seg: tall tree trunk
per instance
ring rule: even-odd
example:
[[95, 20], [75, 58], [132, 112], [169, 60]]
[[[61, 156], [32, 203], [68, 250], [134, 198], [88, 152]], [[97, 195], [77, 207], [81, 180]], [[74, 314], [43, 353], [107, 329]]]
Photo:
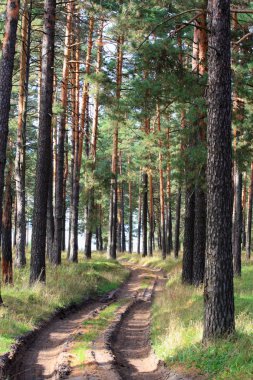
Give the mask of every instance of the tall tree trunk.
[[181, 187], [179, 187], [177, 196], [176, 207], [175, 226], [175, 233], [174, 252], [174, 257], [177, 258], [178, 258], [180, 249], [180, 228], [181, 210], [181, 196], [182, 198], [181, 191]]
[[209, 74], [208, 99], [208, 123], [207, 134], [208, 148], [207, 171], [207, 232], [204, 300], [204, 341], [210, 340], [233, 333], [235, 328], [234, 313], [233, 268], [232, 246], [231, 242], [232, 230], [232, 176], [231, 121], [231, 81], [230, 24], [230, 0], [224, 0], [216, 1], [208, 0], [209, 27], [209, 46], [211, 46], [208, 59]]
[[124, 191], [124, 182], [122, 182], [121, 191], [121, 201], [122, 219], [121, 236], [122, 241], [121, 244], [122, 252], [126, 252], [126, 242], [125, 225], [125, 205], [124, 200], [125, 202]]
[[17, 200], [15, 196], [14, 208], [13, 213], [14, 211], [14, 224], [13, 239], [13, 247], [16, 247], [17, 235]]
[[[121, 209], [122, 203], [122, 198], [121, 200], [122, 193], [122, 189], [121, 191], [122, 186], [122, 182], [120, 183], [118, 183], [117, 188], [117, 229], [117, 248], [118, 252], [122, 252], [122, 207]], [[121, 162], [122, 158], [121, 156], [121, 152], [119, 152], [118, 160], [119, 162], [119, 174], [121, 174]]]
[[69, 2], [67, 5], [67, 15], [64, 46], [64, 55], [62, 76], [61, 101], [62, 111], [60, 117], [58, 133], [56, 174], [55, 183], [55, 204], [54, 227], [54, 237], [52, 257], [52, 262], [55, 266], [61, 264], [62, 240], [63, 215], [64, 209], [64, 160], [65, 156], [64, 152], [65, 144], [66, 118], [67, 120], [68, 88], [69, 67], [70, 49], [70, 40], [72, 28], [72, 24], [73, 2]]
[[92, 233], [92, 223], [94, 222], [92, 216], [93, 216], [94, 202], [94, 189], [91, 189], [93, 190], [89, 192], [89, 197], [87, 207], [87, 217], [86, 224], [85, 243], [85, 255], [86, 259], [91, 259], [91, 255]]
[[51, 134], [52, 108], [54, 81], [54, 48], [55, 26], [55, 20], [56, 0], [45, 0], [44, 7], [44, 20], [42, 48], [42, 77], [41, 86], [40, 107], [39, 126], [38, 147], [36, 173], [36, 178], [34, 200], [33, 226], [32, 235], [31, 261], [30, 282], [33, 283], [38, 280], [44, 282], [46, 278], [45, 257], [46, 231], [48, 189], [50, 169], [51, 147]]
[[53, 165], [51, 162], [48, 191], [47, 210], [47, 217], [46, 238], [46, 253], [49, 260], [51, 263], [52, 259], [53, 246], [54, 238], [54, 223], [53, 202]]
[[[117, 178], [118, 156], [118, 141], [119, 123], [116, 119], [113, 134], [113, 142], [112, 165], [112, 174], [110, 196], [110, 202], [109, 225], [108, 254], [108, 257], [114, 259], [116, 258], [117, 244]], [[117, 47], [117, 81], [116, 98], [119, 108], [119, 102], [121, 95], [122, 74], [123, 60], [123, 47], [124, 39], [122, 36], [118, 38]]]
[[184, 238], [184, 246], [183, 257], [182, 278], [182, 282], [188, 284], [192, 284], [193, 280], [193, 263], [194, 241], [194, 223], [193, 223], [195, 216], [195, 192], [193, 187], [187, 187], [185, 194], [185, 215]]
[[[79, 157], [78, 159], [79, 167], [81, 167], [82, 154], [83, 150], [83, 143], [85, 132], [85, 126], [87, 114], [87, 106], [89, 94], [89, 82], [86, 78], [84, 81], [83, 93], [82, 98], [82, 108], [80, 122], [80, 136]], [[93, 45], [93, 40], [94, 22], [94, 18], [92, 15], [89, 20], [89, 29], [88, 33], [87, 50], [85, 72], [86, 75], [89, 75], [91, 70], [91, 56]], [[89, 140], [89, 138], [87, 135], [87, 130], [86, 132], [86, 139]], [[86, 155], [89, 156], [89, 152], [86, 151]]]
[[[81, 167], [83, 147], [83, 140], [85, 135], [85, 149], [86, 157], [88, 158], [90, 154], [90, 140], [89, 117], [89, 82], [86, 78], [84, 81], [82, 103], [82, 107], [80, 129], [80, 134], [79, 157], [78, 161], [79, 163], [79, 172]], [[90, 195], [86, 209], [86, 222], [85, 245], [85, 255], [87, 259], [91, 259], [92, 226], [91, 225], [92, 217], [92, 213], [94, 201], [94, 194]], [[94, 16], [91, 16], [89, 20], [89, 28], [87, 46], [87, 50], [85, 68], [85, 74], [88, 75], [90, 74], [91, 62], [91, 56], [93, 44]]]
[[[2, 224], [2, 209], [3, 199], [4, 177], [4, 173], [6, 161], [6, 153], [8, 134], [8, 128], [12, 83], [12, 79], [16, 41], [17, 26], [19, 15], [19, 0], [8, 0], [6, 10], [5, 32], [2, 47], [2, 55], [0, 63], [0, 106], [1, 110], [0, 115], [0, 234], [1, 236]], [[0, 293], [0, 305], [2, 302], [1, 291]]]
[[75, 152], [73, 172], [74, 173], [73, 178], [72, 202], [71, 218], [70, 227], [71, 228], [70, 233], [70, 249], [69, 260], [72, 262], [78, 262], [78, 228], [79, 196], [79, 191], [80, 185], [79, 180], [80, 175], [78, 163], [79, 138], [79, 134], [77, 130], [75, 140]]
[[64, 172], [63, 189], [63, 209], [62, 228], [62, 236], [61, 247], [62, 251], [65, 251], [66, 249], [66, 213], [67, 209], [66, 204], [67, 186], [67, 182], [69, 173], [68, 168], [68, 155], [67, 136], [66, 134], [65, 155], [65, 168]]
[[167, 207], [166, 236], [166, 252], [169, 256], [170, 255], [173, 249], [173, 245], [172, 226], [172, 212], [171, 191], [171, 167], [170, 148], [171, 150], [170, 144], [171, 146], [170, 139], [170, 130], [168, 127], [167, 134], [167, 145], [168, 153], [167, 174], [167, 184], [166, 188], [167, 196]]
[[132, 195], [132, 183], [130, 179], [128, 184], [129, 200], [129, 229], [128, 242], [129, 240], [128, 248], [128, 252], [131, 253], [133, 252], [133, 212]]
[[[77, 35], [73, 37], [73, 57], [76, 62], [72, 69], [72, 117], [73, 122], [72, 135], [72, 142], [73, 146], [72, 157], [72, 169], [71, 180], [72, 184], [71, 193], [70, 224], [70, 236], [69, 261], [74, 262], [78, 262], [78, 237], [79, 201], [80, 179], [80, 173], [82, 153], [80, 153], [82, 146], [79, 141], [81, 141], [81, 132], [79, 128], [79, 105], [80, 91], [79, 86], [80, 46], [80, 41], [79, 20], [76, 18], [74, 27], [77, 29]], [[86, 108], [81, 111], [81, 120], [85, 120], [85, 116], [82, 115], [86, 110]]]
[[148, 251], [147, 238], [147, 229], [148, 209], [148, 175], [145, 171], [143, 174], [143, 192], [142, 211], [142, 255], [143, 257], [147, 256]]
[[201, 185], [198, 184], [195, 191], [195, 208], [194, 231], [194, 244], [193, 267], [193, 284], [197, 286], [203, 283], [204, 279], [205, 261], [205, 248], [206, 238], [205, 240], [206, 232], [206, 196], [205, 192], [201, 189]]
[[172, 215], [171, 202], [169, 202], [167, 208], [167, 215], [166, 220], [167, 218], [166, 227], [166, 241], [167, 239], [166, 250], [168, 255], [171, 255], [171, 253], [173, 249], [173, 240], [172, 223]]
[[248, 260], [250, 260], [251, 254], [251, 247], [252, 227], [252, 215], [253, 195], [253, 161], [251, 164], [251, 170], [250, 183], [248, 197], [248, 212], [247, 216], [246, 243], [246, 256]]
[[149, 256], [152, 257], [153, 255], [153, 240], [154, 232], [153, 234], [154, 228], [154, 219], [153, 200], [153, 180], [152, 173], [150, 170], [148, 175], [149, 191]]
[[[234, 131], [234, 149], [235, 157], [233, 170], [234, 178], [234, 195], [233, 214], [232, 237], [232, 249], [234, 269], [234, 275], [241, 276], [241, 260], [242, 238], [242, 225], [243, 221], [242, 216], [242, 174], [239, 168], [237, 153], [237, 146], [239, 142], [240, 138], [240, 125], [244, 119], [244, 102], [239, 99], [237, 92], [237, 84], [235, 81], [233, 98], [234, 98], [233, 106], [234, 110], [234, 117], [236, 125]], [[237, 14], [235, 13], [233, 16], [233, 28], [236, 32], [238, 30], [240, 26], [239, 26]], [[239, 47], [235, 45], [236, 52], [238, 53]]]
[[32, 1], [25, 0], [24, 7], [24, 12], [22, 18], [22, 31], [21, 35], [22, 43], [22, 47], [20, 61], [19, 99], [19, 104], [17, 134], [17, 142], [15, 166], [16, 196], [17, 211], [16, 248], [16, 265], [19, 269], [26, 265], [25, 247], [26, 237], [26, 215], [25, 204], [26, 200], [25, 191], [25, 170], [26, 148], [26, 129], [27, 113], [28, 91], [30, 68], [30, 54], [31, 32], [31, 23]]
[[103, 206], [99, 205], [99, 251], [103, 251], [104, 247], [103, 246], [103, 241], [102, 228], [103, 218], [102, 211], [102, 207]]
[[137, 238], [137, 253], [140, 254], [141, 252], [141, 247], [140, 249], [141, 241], [141, 235], [142, 217], [142, 203], [141, 192], [139, 193], [138, 208], [138, 221]]
[[[166, 257], [166, 234], [165, 213], [165, 205], [164, 186], [164, 182], [163, 161], [163, 156], [161, 150], [159, 153], [159, 189], [160, 211], [160, 222], [161, 240], [162, 254], [162, 258], [165, 259]], [[157, 115], [158, 131], [160, 134], [161, 130], [161, 118], [160, 107], [158, 103], [157, 108]], [[162, 142], [160, 139], [159, 142], [160, 149], [162, 149]]]
[[[206, 195], [204, 190], [206, 181], [206, 165], [204, 164], [199, 170], [198, 180], [196, 181], [195, 196], [195, 209], [194, 232], [193, 276], [193, 281], [194, 285], [198, 286], [203, 283], [204, 279], [205, 257], [206, 235]], [[198, 50], [198, 72], [200, 76], [204, 76], [207, 71], [207, 55], [208, 41], [207, 32], [206, 11], [196, 20], [197, 36], [199, 49]], [[198, 130], [198, 143], [201, 145], [206, 143], [206, 113], [199, 111]]]
[[241, 276], [241, 254], [242, 232], [242, 175], [239, 170], [237, 163], [235, 161], [234, 172], [234, 207], [233, 218], [232, 241], [232, 246], [234, 275]]
[[9, 169], [6, 175], [6, 182], [4, 196], [3, 216], [2, 221], [2, 237], [1, 241], [2, 247], [2, 280], [4, 284], [13, 284], [13, 276], [12, 253], [12, 188], [11, 184], [12, 176], [12, 162], [9, 162]]
[[243, 182], [243, 186], [242, 203], [242, 215], [243, 213], [242, 220], [243, 218], [242, 225], [242, 249], [245, 249], [246, 247], [246, 216], [247, 192], [247, 174], [245, 171]]
[[[98, 131], [99, 105], [99, 83], [96, 84], [94, 99], [94, 114], [92, 126], [92, 133], [91, 138], [90, 149], [86, 148], [86, 154], [90, 154], [92, 161], [92, 175], [93, 177], [96, 166], [97, 145]], [[86, 258], [91, 258], [92, 231], [92, 224], [94, 217], [94, 213], [93, 211], [95, 203], [94, 194], [94, 187], [89, 190], [86, 218], [85, 245], [85, 254]], [[96, 73], [97, 75], [101, 72], [102, 57], [103, 37], [103, 33], [104, 23], [102, 19], [99, 30], [99, 37], [97, 43], [98, 46], [97, 51]], [[90, 39], [89, 46], [90, 50], [92, 47], [92, 34], [90, 28], [89, 39]], [[86, 146], [89, 141], [86, 129]], [[89, 62], [88, 62], [86, 70], [89, 70]], [[98, 244], [99, 242], [99, 235], [98, 237]]]

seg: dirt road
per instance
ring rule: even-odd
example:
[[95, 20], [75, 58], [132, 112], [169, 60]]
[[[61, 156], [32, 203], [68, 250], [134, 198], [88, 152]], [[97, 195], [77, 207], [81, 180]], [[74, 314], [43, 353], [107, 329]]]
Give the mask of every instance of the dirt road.
[[[173, 374], [160, 363], [151, 349], [149, 336], [151, 305], [153, 293], [161, 290], [164, 284], [163, 273], [149, 269], [131, 266], [131, 275], [126, 283], [115, 296], [117, 300], [124, 298], [128, 300], [127, 304], [119, 309], [115, 317], [114, 323], [93, 344], [90, 354], [92, 361], [85, 366], [83, 372], [73, 370], [70, 376], [64, 378], [87, 380], [127, 380], [131, 379], [138, 380], [169, 380], [190, 379]], [[38, 337], [18, 361], [13, 365], [9, 379], [18, 380], [31, 380], [54, 379], [62, 378], [59, 372], [59, 368], [62, 364], [62, 355], [66, 356], [66, 341], [69, 347], [70, 337], [76, 333], [84, 320], [89, 319], [98, 314], [103, 308], [114, 301], [110, 298], [105, 301], [93, 301], [88, 305], [84, 305], [80, 310], [68, 315], [63, 319], [59, 318], [48, 324], [40, 333]]]

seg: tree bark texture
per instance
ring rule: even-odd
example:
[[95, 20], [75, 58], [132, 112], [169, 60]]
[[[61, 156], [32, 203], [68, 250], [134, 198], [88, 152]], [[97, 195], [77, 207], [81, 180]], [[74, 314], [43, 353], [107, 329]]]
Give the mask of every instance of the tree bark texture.
[[13, 268], [12, 261], [13, 263], [12, 256], [12, 188], [11, 184], [12, 178], [12, 166], [13, 166], [12, 162], [9, 162], [9, 169], [6, 175], [6, 180], [4, 196], [3, 216], [2, 221], [2, 237], [1, 241], [2, 247], [2, 280], [4, 284], [13, 284]]
[[16, 195], [16, 208], [17, 212], [16, 221], [16, 265], [19, 269], [26, 265], [25, 247], [26, 239], [26, 212], [25, 205], [26, 201], [25, 188], [25, 171], [26, 149], [26, 128], [27, 112], [28, 88], [30, 69], [30, 54], [31, 32], [31, 22], [32, 2], [25, 1], [24, 6], [24, 11], [22, 19], [22, 31], [21, 36], [22, 42], [20, 62], [19, 98], [18, 113], [17, 140], [15, 167]]
[[180, 250], [180, 229], [181, 211], [181, 200], [182, 196], [181, 191], [181, 187], [179, 187], [177, 196], [176, 207], [175, 226], [175, 232], [174, 251], [174, 257], [177, 258], [178, 258]]
[[68, 89], [69, 68], [70, 48], [72, 25], [73, 1], [67, 4], [67, 15], [64, 46], [64, 55], [62, 76], [61, 99], [62, 112], [60, 116], [58, 132], [57, 151], [56, 177], [55, 180], [55, 204], [54, 227], [54, 237], [52, 257], [52, 262], [55, 266], [61, 264], [62, 241], [64, 208], [64, 160], [65, 156], [64, 152], [65, 144], [66, 120], [67, 119]]
[[[20, 5], [19, 0], [7, 0], [6, 15], [4, 36], [2, 46], [2, 55], [0, 65], [0, 234], [1, 236], [2, 224], [2, 212], [3, 200], [4, 178], [4, 173], [6, 161], [6, 154], [8, 135], [9, 130], [8, 125], [9, 119], [10, 103], [12, 84], [12, 77], [14, 65], [14, 60], [16, 41], [17, 27], [19, 15], [19, 9]], [[0, 293], [0, 305], [2, 302], [1, 291]]]
[[232, 232], [232, 208], [233, 204], [232, 189], [232, 158], [231, 135], [231, 61], [230, 42], [231, 38], [230, 31], [230, 0], [208, 0], [209, 26], [209, 51], [208, 64], [209, 72], [207, 145], [208, 149], [207, 170], [207, 232], [204, 301], [204, 341], [210, 340], [233, 333], [235, 328], [234, 313], [233, 268], [232, 246], [231, 242]]
[[195, 190], [195, 208], [194, 231], [194, 243], [193, 266], [193, 283], [196, 287], [203, 283], [204, 279], [205, 263], [205, 257], [206, 235], [206, 196], [205, 192], [201, 188], [199, 184]]
[[188, 284], [192, 284], [193, 280], [193, 263], [194, 241], [194, 230], [195, 208], [195, 192], [194, 187], [191, 186], [186, 188], [185, 195], [185, 214], [184, 237], [184, 246], [183, 257], [182, 278], [182, 282]]
[[48, 190], [50, 170], [51, 148], [51, 133], [52, 111], [54, 80], [54, 48], [55, 26], [55, 18], [56, 4], [55, 0], [45, 0], [44, 7], [44, 20], [42, 48], [42, 75], [40, 101], [39, 130], [35, 188], [34, 197], [33, 227], [32, 234], [31, 263], [30, 280], [31, 284], [38, 280], [44, 282], [46, 279], [45, 256], [46, 234], [47, 208]]
[[[119, 123], [116, 119], [113, 132], [113, 142], [112, 165], [112, 173], [111, 186], [109, 222], [109, 228], [108, 247], [107, 249], [108, 253], [108, 257], [115, 259], [117, 251], [117, 215], [118, 211], [117, 186], [118, 162], [118, 143]], [[123, 58], [123, 46], [124, 40], [123, 36], [118, 38], [117, 45], [117, 82], [116, 95], [117, 107], [119, 107], [119, 103], [121, 95], [122, 74]]]
[[252, 215], [253, 195], [253, 163], [251, 163], [251, 176], [249, 189], [248, 200], [248, 212], [247, 216], [246, 243], [246, 255], [248, 260], [250, 259], [251, 255], [251, 247], [252, 227]]
[[241, 276], [241, 260], [242, 238], [242, 175], [239, 170], [237, 163], [235, 161], [234, 170], [234, 206], [233, 217], [232, 240], [232, 247], [233, 261], [234, 275]]
[[142, 206], [142, 255], [143, 257], [147, 256], [148, 252], [148, 247], [147, 234], [148, 230], [147, 229], [148, 209], [148, 175], [145, 171], [143, 174], [143, 192], [142, 197], [143, 195]]

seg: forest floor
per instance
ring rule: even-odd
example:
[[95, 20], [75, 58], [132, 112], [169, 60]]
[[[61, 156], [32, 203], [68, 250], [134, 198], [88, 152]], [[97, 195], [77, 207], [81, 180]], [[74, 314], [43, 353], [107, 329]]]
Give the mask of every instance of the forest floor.
[[152, 308], [152, 315], [151, 338], [153, 348], [159, 358], [175, 371], [185, 370], [189, 373], [196, 371], [206, 375], [209, 380], [253, 380], [253, 362], [252, 358], [253, 336], [253, 288], [252, 284], [253, 274], [253, 263], [243, 261], [242, 276], [234, 279], [235, 297], [236, 327], [236, 334], [225, 340], [218, 340], [208, 345], [202, 344], [203, 326], [203, 288], [182, 285], [181, 278], [181, 263], [177, 265], [170, 271], [170, 275], [163, 293], [155, 298]]
[[64, 257], [62, 265], [56, 268], [48, 265], [47, 270], [47, 278], [46, 286], [39, 283], [32, 287], [29, 286], [29, 262], [24, 270], [14, 270], [14, 286], [2, 286], [2, 294], [5, 306], [0, 308], [0, 356], [10, 350], [11, 345], [15, 342], [16, 338], [25, 334], [34, 329], [42, 322], [47, 320], [56, 311], [74, 304], [79, 304], [86, 298], [94, 294], [103, 294], [119, 287], [119, 285], [125, 281], [128, 275], [128, 271], [115, 261], [109, 261], [102, 255], [97, 254], [94, 259], [88, 262], [80, 257], [79, 264], [70, 264]]
[[[74, 266], [79, 275], [74, 281], [79, 287], [85, 272], [90, 283], [94, 274], [98, 281], [96, 287], [99, 293], [117, 288], [124, 278], [126, 283], [117, 290], [113, 290], [105, 296], [89, 301], [77, 310], [73, 309], [70, 313], [59, 315], [40, 331], [36, 339], [22, 355], [12, 368], [10, 378], [14, 380], [31, 380], [67, 378], [74, 380], [118, 380], [122, 379], [147, 380], [225, 379], [246, 380], [252, 379], [253, 368], [252, 355], [253, 336], [252, 332], [253, 314], [253, 296], [252, 287], [253, 267], [252, 263], [244, 263], [242, 277], [235, 279], [236, 335], [227, 340], [217, 341], [207, 346], [202, 345], [203, 289], [181, 285], [181, 262], [170, 258], [163, 262], [158, 256], [151, 258], [142, 258], [137, 255], [120, 255], [120, 261], [123, 267], [115, 262], [107, 261], [94, 254], [95, 258], [79, 271], [79, 266]], [[126, 280], [129, 271], [131, 276]], [[94, 290], [94, 285], [89, 284]]]
[[[110, 293], [109, 297], [90, 302], [80, 308], [80, 310], [54, 320], [41, 330], [37, 338], [22, 355], [12, 368], [11, 379], [22, 380], [56, 379], [61, 378], [93, 380], [117, 380], [121, 379], [150, 380], [165, 380], [194, 379], [200, 377], [189, 377], [171, 372], [158, 359], [151, 348], [150, 337], [151, 310], [153, 296], [163, 292], [167, 278], [161, 270], [138, 266], [126, 263], [123, 266], [131, 273], [130, 277], [118, 292]], [[68, 378], [69, 372], [71, 368], [71, 373]]]

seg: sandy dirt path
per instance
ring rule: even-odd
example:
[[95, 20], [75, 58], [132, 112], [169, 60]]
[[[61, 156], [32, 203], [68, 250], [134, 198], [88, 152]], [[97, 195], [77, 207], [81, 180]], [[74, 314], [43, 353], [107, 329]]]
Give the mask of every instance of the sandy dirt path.
[[[132, 271], [128, 280], [116, 294], [115, 299], [129, 299], [129, 310], [119, 310], [119, 315], [115, 317], [121, 320], [115, 328], [114, 334], [109, 346], [103, 344], [106, 333], [93, 342], [92, 354], [93, 362], [86, 365], [82, 371], [73, 369], [70, 376], [65, 378], [76, 380], [161, 380], [185, 380], [190, 378], [179, 376], [171, 372], [160, 363], [152, 351], [150, 343], [150, 323], [152, 298], [151, 293], [162, 291], [165, 281], [164, 277], [161, 272], [145, 268], [125, 265]], [[106, 306], [114, 301], [111, 299], [106, 302], [94, 301], [69, 315], [50, 322], [47, 327], [44, 327], [36, 339], [13, 366], [8, 379], [17, 380], [29, 380], [60, 379], [58, 369], [62, 354], [67, 355], [69, 346], [71, 346], [71, 339], [81, 328], [82, 322], [95, 316]]]

